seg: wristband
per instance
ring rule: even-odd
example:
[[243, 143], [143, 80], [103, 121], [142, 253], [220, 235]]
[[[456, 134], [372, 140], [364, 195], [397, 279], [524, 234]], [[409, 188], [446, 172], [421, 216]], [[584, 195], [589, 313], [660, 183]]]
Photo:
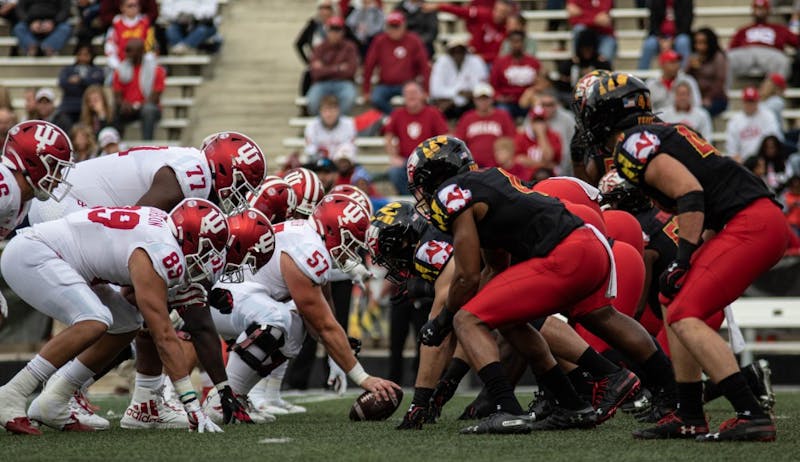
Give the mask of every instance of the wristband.
[[173, 382], [173, 385], [177, 394], [178, 394], [179, 398], [183, 404], [187, 404], [194, 400], [197, 400], [197, 395], [193, 387], [190, 377], [187, 376], [183, 378]]
[[361, 387], [362, 383], [370, 377], [365, 371], [362, 365], [358, 361], [355, 366], [351, 370], [347, 372], [347, 376], [355, 383]]
[[227, 380], [226, 380], [214, 385], [215, 387], [218, 391], [222, 392], [225, 387], [229, 386], [229, 384]]
[[679, 238], [678, 247], [676, 257], [676, 261], [688, 265], [694, 252], [700, 245], [700, 243], [694, 244], [683, 238]]

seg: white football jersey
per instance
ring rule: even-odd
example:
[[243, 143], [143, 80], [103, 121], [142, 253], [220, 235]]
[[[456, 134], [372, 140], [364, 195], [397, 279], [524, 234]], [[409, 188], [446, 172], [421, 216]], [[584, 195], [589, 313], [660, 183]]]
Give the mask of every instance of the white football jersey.
[[245, 280], [257, 283], [263, 286], [270, 297], [278, 301], [288, 301], [290, 297], [289, 291], [280, 269], [280, 255], [285, 252], [304, 273], [317, 285], [322, 285], [329, 281], [333, 263], [322, 239], [307, 220], [292, 220], [274, 225], [275, 237], [275, 256], [255, 274], [246, 272]]
[[[67, 180], [72, 186], [68, 194], [62, 201], [65, 205], [56, 203], [50, 204], [52, 199], [43, 204], [34, 206], [29, 219], [33, 224], [63, 217], [75, 209], [67, 204], [77, 204], [82, 207], [111, 206], [121, 207], [135, 205], [139, 200], [151, 187], [156, 173], [165, 166], [173, 170], [185, 198], [208, 199], [211, 190], [212, 176], [205, 156], [197, 149], [189, 147], [157, 147], [141, 146], [78, 163], [70, 172]], [[59, 215], [59, 211], [66, 213]]]
[[21, 191], [10, 169], [4, 165], [0, 164], [0, 239], [3, 239], [22, 222], [30, 206], [31, 201], [22, 203]]
[[167, 212], [151, 207], [96, 207], [73, 213], [62, 219], [34, 225], [28, 232], [51, 248], [89, 283], [111, 283], [119, 285], [131, 285], [128, 262], [135, 249], [141, 248], [149, 255], [155, 270], [170, 287], [183, 283], [186, 266], [183, 254], [167, 223]]

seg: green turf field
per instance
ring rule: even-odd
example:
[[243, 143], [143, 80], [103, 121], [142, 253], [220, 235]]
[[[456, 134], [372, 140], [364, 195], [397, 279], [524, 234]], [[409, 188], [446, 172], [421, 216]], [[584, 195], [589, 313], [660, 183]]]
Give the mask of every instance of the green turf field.
[[[778, 393], [778, 443], [701, 444], [689, 441], [644, 442], [632, 440], [629, 432], [638, 425], [630, 416], [620, 414], [595, 430], [541, 433], [515, 436], [467, 436], [456, 433], [465, 424], [455, 419], [470, 398], [458, 397], [446, 407], [443, 421], [419, 431], [396, 431], [394, 427], [410, 401], [409, 393], [401, 410], [387, 422], [351, 423], [346, 416], [354, 397], [307, 404], [308, 414], [281, 417], [273, 424], [227, 427], [224, 434], [192, 434], [185, 431], [129, 431], [118, 429], [118, 420], [112, 420], [112, 430], [90, 434], [73, 434], [50, 431], [39, 437], [24, 437], [0, 434], [0, 462], [28, 460], [181, 461], [220, 461], [233, 462], [255, 460], [268, 462], [290, 460], [315, 461], [348, 460], [401, 461], [467, 461], [528, 460], [548, 462], [568, 461], [572, 462], [604, 460], [609, 462], [624, 461], [739, 461], [768, 462], [800, 460], [800, 393]], [[719, 402], [709, 407], [712, 425], [718, 425], [721, 419], [731, 415], [725, 402]], [[127, 400], [95, 400], [107, 410], [123, 411]], [[524, 403], [529, 396], [521, 396]]]

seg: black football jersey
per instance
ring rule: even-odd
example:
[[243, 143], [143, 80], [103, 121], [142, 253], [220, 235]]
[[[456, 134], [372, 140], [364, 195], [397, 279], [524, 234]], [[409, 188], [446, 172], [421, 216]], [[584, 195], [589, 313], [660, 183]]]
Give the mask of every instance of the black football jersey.
[[515, 176], [499, 168], [491, 168], [486, 170], [467, 172], [449, 179], [440, 186], [431, 203], [431, 221], [439, 230], [452, 234], [451, 225], [458, 215], [475, 203], [484, 203], [489, 207], [486, 216], [476, 224], [482, 248], [506, 250], [517, 261], [546, 255], [572, 231], [583, 225], [583, 221], [568, 212], [560, 201], [536, 192], [527, 187]]
[[659, 286], [659, 277], [674, 259], [677, 253], [678, 233], [677, 219], [673, 214], [653, 208], [635, 215], [648, 239], [646, 248], [657, 252], [659, 256], [653, 265], [652, 274], [652, 280], [647, 297], [648, 304], [656, 315], [661, 318], [660, 304], [658, 300]]
[[429, 224], [421, 236], [420, 241], [415, 250], [414, 257], [414, 266], [413, 270], [416, 275], [429, 282], [434, 282], [452, 256], [453, 251], [452, 240], [451, 236], [440, 231], [433, 226]]
[[721, 156], [717, 150], [697, 133], [684, 125], [652, 124], [636, 126], [627, 130], [620, 135], [613, 152], [614, 163], [621, 176], [640, 188], [666, 210], [675, 212], [676, 201], [645, 183], [645, 173], [651, 159], [660, 154], [670, 155], [683, 164], [697, 179], [703, 188], [705, 197], [705, 228], [718, 231], [738, 212], [757, 199], [764, 197], [772, 197], [771, 193], [757, 177], [730, 158]]

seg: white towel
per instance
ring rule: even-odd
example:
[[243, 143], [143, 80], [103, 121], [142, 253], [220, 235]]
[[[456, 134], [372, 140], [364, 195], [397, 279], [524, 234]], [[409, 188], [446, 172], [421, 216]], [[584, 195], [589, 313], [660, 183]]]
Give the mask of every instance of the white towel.
[[609, 257], [610, 267], [610, 272], [609, 283], [606, 292], [606, 297], [611, 298], [615, 298], [617, 294], [616, 268], [612, 250], [607, 240], [599, 230], [590, 224], [586, 224], [584, 225], [592, 231], [605, 248]]
[[732, 308], [729, 304], [724, 310], [726, 320], [729, 334], [729, 340], [732, 349], [735, 354], [738, 354], [745, 350], [745, 341], [742, 332], [735, 320]]

